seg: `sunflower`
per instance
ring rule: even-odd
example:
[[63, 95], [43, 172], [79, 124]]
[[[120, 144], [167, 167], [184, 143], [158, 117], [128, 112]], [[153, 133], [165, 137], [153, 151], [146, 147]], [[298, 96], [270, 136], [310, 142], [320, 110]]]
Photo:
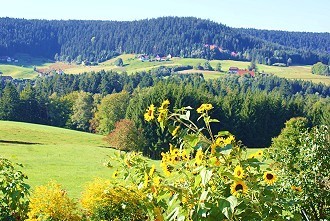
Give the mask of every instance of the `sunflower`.
[[171, 132], [173, 133], [171, 133], [174, 138], [177, 134], [179, 130], [180, 126], [178, 126]]
[[237, 165], [234, 170], [234, 174], [233, 175], [238, 178], [241, 179], [242, 179], [244, 175], [244, 171], [242, 167], [239, 165]]
[[254, 154], [258, 157], [262, 157], [263, 155], [263, 151], [261, 150], [258, 151]]
[[160, 110], [162, 110], [167, 109], [170, 103], [168, 99], [164, 101], [163, 101], [159, 109]]
[[144, 113], [144, 118], [146, 121], [150, 121], [154, 119], [154, 114], [155, 108], [153, 104], [151, 104], [148, 109], [147, 108], [145, 115]]
[[118, 176], [119, 175], [119, 171], [117, 170], [112, 174], [112, 178], [116, 179]]
[[269, 185], [271, 185], [277, 180], [277, 176], [273, 173], [269, 171], [266, 172], [265, 171], [263, 177], [265, 182]]
[[206, 111], [211, 110], [213, 108], [212, 104], [203, 104], [197, 109], [197, 113], [202, 113]]
[[155, 169], [155, 165], [153, 164], [149, 172], [149, 176], [152, 177], [154, 173]]
[[298, 192], [302, 192], [302, 188], [299, 186], [293, 186], [295, 185], [291, 186], [291, 189], [294, 191]]
[[145, 172], [144, 177], [144, 187], [147, 187], [148, 186], [149, 178], [148, 174]]
[[203, 153], [202, 149], [199, 149], [196, 154], [195, 158], [196, 164], [197, 166], [201, 164], [204, 156], [203, 157]]
[[159, 111], [159, 114], [157, 119], [158, 121], [158, 122], [162, 123], [160, 122], [164, 122], [167, 116], [168, 110], [167, 109], [163, 109]]
[[240, 180], [239, 181], [235, 181], [231, 186], [230, 189], [231, 187], [231, 194], [235, 196], [239, 196], [241, 194], [246, 194], [248, 190], [248, 188], [244, 181]]

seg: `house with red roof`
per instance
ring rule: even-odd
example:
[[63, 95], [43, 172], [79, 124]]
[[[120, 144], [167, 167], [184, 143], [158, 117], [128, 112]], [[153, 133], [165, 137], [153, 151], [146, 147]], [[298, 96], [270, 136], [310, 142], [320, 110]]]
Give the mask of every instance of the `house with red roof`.
[[252, 76], [250, 77], [255, 77], [255, 71], [250, 71], [246, 69], [240, 69], [237, 67], [230, 67], [228, 73], [231, 74], [237, 74], [241, 76], [248, 75]]

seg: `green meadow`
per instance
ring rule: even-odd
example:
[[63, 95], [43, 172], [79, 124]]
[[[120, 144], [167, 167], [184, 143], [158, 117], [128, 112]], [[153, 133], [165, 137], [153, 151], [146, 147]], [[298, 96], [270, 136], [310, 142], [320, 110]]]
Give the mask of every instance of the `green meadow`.
[[108, 156], [114, 155], [116, 151], [112, 149], [106, 148], [106, 143], [102, 140], [103, 136], [42, 125], [31, 124], [16, 122], [0, 121], [0, 155], [17, 163], [22, 163], [24, 167], [20, 169], [28, 176], [28, 182], [32, 188], [36, 186], [45, 184], [51, 180], [54, 180], [63, 185], [64, 189], [68, 190], [69, 194], [75, 197], [79, 196], [85, 184], [97, 177], [106, 178], [110, 178], [114, 169], [107, 168], [104, 164], [109, 158]]
[[[61, 184], [68, 192], [71, 197], [79, 198], [86, 184], [96, 178], [111, 179], [112, 174], [118, 165], [115, 161], [112, 168], [105, 167], [104, 163], [108, 161], [110, 156], [116, 156], [118, 151], [108, 148], [106, 143], [103, 139], [103, 136], [94, 134], [53, 127], [41, 125], [17, 122], [5, 121], [0, 121], [0, 156], [4, 157], [14, 162], [23, 164], [23, 168], [20, 168], [28, 177], [27, 183], [33, 188], [39, 185], [43, 185], [53, 180]], [[154, 161], [150, 160], [151, 164], [155, 164], [158, 169], [160, 161]], [[249, 149], [248, 154], [260, 150], [258, 149]]]
[[[142, 62], [133, 54], [124, 54], [101, 63], [95, 66], [88, 66], [72, 64], [68, 65], [67, 63], [60, 62], [52, 63], [46, 59], [38, 58], [33, 58], [23, 54], [18, 56], [20, 59], [17, 65], [0, 64], [0, 71], [5, 75], [11, 76], [14, 78], [26, 78], [31, 79], [37, 76], [37, 73], [33, 70], [33, 66], [39, 69], [53, 69], [51, 68], [61, 69], [68, 74], [79, 74], [79, 73], [95, 71], [95, 72], [103, 70], [107, 71], [111, 70], [119, 72], [126, 72], [129, 74], [142, 71], [146, 71], [163, 66], [172, 66], [189, 65], [194, 66], [199, 63], [202, 64], [206, 61], [205, 59], [191, 58], [182, 58], [174, 57], [168, 61], [164, 61], [160, 62], [156, 61], [149, 62], [149, 61]], [[273, 74], [279, 77], [290, 79], [299, 79], [309, 81], [316, 83], [323, 83], [330, 86], [330, 77], [327, 76], [315, 75], [311, 73], [311, 66], [308, 65], [304, 66], [300, 66], [280, 67], [257, 64], [258, 71]], [[250, 62], [227, 60], [213, 60], [209, 62], [215, 70], [217, 63], [221, 63], [223, 72], [210, 71], [188, 70], [181, 72], [184, 73], [202, 73], [206, 79], [212, 79], [224, 76], [230, 67], [237, 67], [241, 69], [245, 69], [249, 67]], [[118, 67], [114, 65], [116, 59], [122, 58], [124, 63], [124, 67]]]

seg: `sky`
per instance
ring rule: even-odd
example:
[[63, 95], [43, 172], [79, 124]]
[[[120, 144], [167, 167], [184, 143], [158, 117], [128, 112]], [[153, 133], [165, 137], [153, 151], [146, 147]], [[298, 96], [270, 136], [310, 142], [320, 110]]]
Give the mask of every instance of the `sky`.
[[0, 0], [0, 17], [24, 18], [29, 19], [47, 19], [66, 20], [70, 19], [89, 20], [136, 20], [168, 16], [178, 16], [182, 17], [191, 16], [207, 19], [233, 27], [253, 28], [275, 30], [301, 31], [316, 32], [330, 32], [330, 0], [78, 0]]

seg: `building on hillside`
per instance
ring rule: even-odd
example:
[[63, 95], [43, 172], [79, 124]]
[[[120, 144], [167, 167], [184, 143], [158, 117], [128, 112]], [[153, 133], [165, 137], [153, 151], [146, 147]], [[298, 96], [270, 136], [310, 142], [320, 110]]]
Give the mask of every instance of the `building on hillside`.
[[246, 70], [238, 70], [237, 74], [241, 76], [248, 75], [252, 76], [250, 77], [255, 77], [255, 72], [254, 71], [250, 71], [245, 69]]
[[246, 69], [240, 69], [236, 67], [230, 67], [228, 73], [231, 74], [237, 74], [241, 76], [248, 75], [252, 76], [250, 77], [255, 77], [255, 71], [250, 71]]
[[143, 55], [139, 55], [138, 58], [140, 61], [144, 62], [145, 61], [149, 61], [149, 56], [145, 54], [141, 54]]
[[237, 67], [230, 67], [228, 73], [233, 74], [237, 74], [239, 70], [239, 68]]

